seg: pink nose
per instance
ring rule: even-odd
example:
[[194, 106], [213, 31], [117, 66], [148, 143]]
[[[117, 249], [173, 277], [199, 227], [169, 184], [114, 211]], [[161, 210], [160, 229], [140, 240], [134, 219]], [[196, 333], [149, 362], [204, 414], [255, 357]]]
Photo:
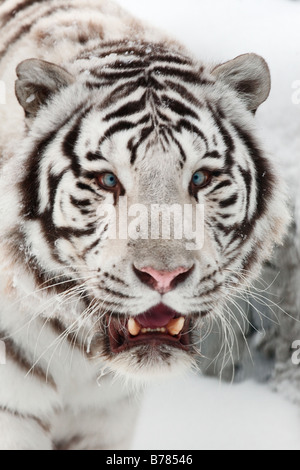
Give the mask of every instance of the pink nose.
[[182, 275], [191, 272], [192, 268], [188, 268], [180, 267], [170, 272], [168, 271], [159, 271], [151, 267], [145, 267], [139, 270], [140, 273], [146, 273], [147, 278], [142, 276], [139, 276], [142, 281], [152, 287], [159, 292], [164, 294], [172, 290], [174, 286], [186, 279], [187, 276], [180, 276]]

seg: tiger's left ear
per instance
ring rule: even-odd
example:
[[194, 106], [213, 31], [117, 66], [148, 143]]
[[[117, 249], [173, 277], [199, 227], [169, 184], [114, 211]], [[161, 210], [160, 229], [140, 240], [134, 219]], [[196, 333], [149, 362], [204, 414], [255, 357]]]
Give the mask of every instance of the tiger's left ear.
[[271, 79], [269, 67], [263, 58], [255, 54], [244, 54], [213, 69], [212, 73], [217, 79], [222, 81], [238, 92], [241, 97], [246, 103], [249, 110], [255, 112], [260, 105], [268, 98], [271, 87]]
[[75, 78], [63, 68], [54, 64], [42, 60], [34, 59], [29, 59], [20, 63], [17, 68], [16, 71], [18, 79], [15, 84], [15, 90], [18, 101], [24, 109], [27, 118], [34, 118], [42, 105], [46, 104], [49, 99], [62, 88], [70, 85], [75, 82]]

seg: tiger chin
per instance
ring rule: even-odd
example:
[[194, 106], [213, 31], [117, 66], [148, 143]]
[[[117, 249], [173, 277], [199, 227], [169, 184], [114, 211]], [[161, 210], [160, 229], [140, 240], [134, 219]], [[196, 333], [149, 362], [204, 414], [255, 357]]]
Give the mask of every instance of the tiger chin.
[[[139, 384], [159, 376], [185, 372], [201, 360], [201, 342], [219, 320], [225, 329], [227, 323], [223, 309], [229, 298], [253, 282], [276, 243], [281, 243], [289, 219], [284, 186], [272, 161], [265, 153], [255, 128], [255, 112], [268, 97], [270, 90], [270, 73], [266, 61], [254, 54], [245, 54], [220, 65], [203, 65], [182, 46], [162, 33], [145, 25], [108, 0], [46, 0], [6, 0], [0, 7], [0, 76], [6, 90], [5, 103], [0, 105], [0, 234], [0, 335], [7, 365], [0, 366], [0, 449], [120, 449], [129, 447], [139, 404], [127, 382]], [[112, 212], [118, 222], [124, 214], [124, 200], [128, 207], [151, 209], [158, 206], [204, 208], [201, 248], [197, 244], [197, 233], [176, 237], [177, 224], [171, 222], [171, 236], [164, 237], [161, 231], [152, 238], [150, 224], [134, 212], [129, 213], [130, 230], [112, 237], [118, 223], [112, 223]]]

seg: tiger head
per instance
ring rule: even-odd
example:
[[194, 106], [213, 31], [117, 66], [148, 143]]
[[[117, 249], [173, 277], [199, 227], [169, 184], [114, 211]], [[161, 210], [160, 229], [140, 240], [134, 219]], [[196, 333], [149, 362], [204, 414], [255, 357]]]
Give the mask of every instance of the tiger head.
[[[203, 67], [183, 53], [152, 44], [127, 45], [118, 43], [82, 55], [63, 67], [35, 59], [25, 60], [17, 67], [16, 95], [25, 112], [28, 131], [22, 150], [23, 176], [18, 187], [22, 205], [19, 229], [18, 247], [21, 239], [25, 247], [27, 268], [35, 275], [37, 284], [48, 287], [50, 296], [56, 296], [58, 306], [42, 313], [56, 319], [78, 337], [94, 360], [99, 360], [118, 373], [138, 378], [192, 366], [199, 347], [198, 341], [222, 310], [228, 298], [247, 285], [257, 276], [263, 262], [270, 254], [274, 244], [281, 241], [288, 216], [283, 188], [272, 162], [266, 157], [256, 136], [254, 113], [270, 92], [270, 74], [266, 61], [254, 54], [247, 54], [215, 67]], [[199, 228], [189, 217], [190, 231], [180, 231], [179, 223], [173, 213], [164, 219], [163, 210], [155, 221], [150, 216], [155, 210], [170, 207], [189, 211], [190, 216], [202, 208]], [[163, 219], [169, 221], [169, 234], [157, 226]]]

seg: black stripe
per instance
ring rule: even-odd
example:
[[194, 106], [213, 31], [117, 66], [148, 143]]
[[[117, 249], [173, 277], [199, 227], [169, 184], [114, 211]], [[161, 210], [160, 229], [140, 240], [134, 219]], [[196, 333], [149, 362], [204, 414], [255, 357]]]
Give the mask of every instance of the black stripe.
[[[160, 128], [159, 129], [160, 141], [164, 152], [167, 152], [167, 148], [166, 146], [168, 146], [170, 145], [169, 131], [171, 131], [168, 128], [162, 125], [158, 127]], [[167, 145], [165, 146], [165, 143]], [[179, 163], [182, 164], [182, 162]]]
[[101, 238], [99, 238], [93, 242], [86, 248], [85, 249], [82, 255], [82, 258], [86, 258], [84, 257], [91, 251], [98, 246], [101, 241]]
[[226, 147], [225, 159], [226, 161], [227, 169], [230, 170], [234, 162], [233, 157], [232, 155], [235, 149], [235, 147], [233, 139], [229, 132], [225, 127], [222, 121], [223, 117], [224, 119], [224, 114], [222, 110], [220, 109], [216, 112], [209, 103], [207, 106], [215, 122], [216, 126], [221, 134], [222, 136], [223, 141]]
[[178, 148], [179, 149], [182, 161], [182, 162], [186, 162], [186, 160], [187, 158], [182, 146], [181, 145], [177, 139], [173, 136], [172, 141], [173, 139], [173, 141], [176, 145]]
[[16, 5], [12, 8], [6, 13], [1, 16], [1, 20], [2, 22], [5, 26], [12, 20], [22, 11], [29, 7], [33, 6], [35, 4], [44, 2], [48, 1], [49, 4], [49, 0], [22, 0], [24, 1]]
[[192, 66], [193, 65], [191, 60], [185, 57], [181, 56], [176, 56], [170, 55], [168, 50], [166, 50], [166, 53], [161, 55], [153, 54], [150, 55], [151, 60], [152, 64], [155, 60], [155, 62], [166, 62], [169, 64], [188, 65]]
[[221, 182], [214, 187], [208, 194], [212, 194], [212, 193], [221, 189], [225, 187], [231, 186], [232, 184], [233, 183], [229, 180], [225, 180]]
[[104, 109], [109, 107], [117, 103], [122, 99], [126, 97], [127, 98], [133, 93], [135, 93], [140, 86], [141, 88], [140, 79], [132, 81], [128, 81], [119, 85], [115, 88], [113, 90], [101, 104], [101, 108]]
[[135, 77], [143, 72], [140, 70], [133, 70], [129, 71], [109, 72], [93, 73], [94, 78], [101, 80], [103, 79], [109, 82], [115, 82], [119, 80], [131, 78]]
[[236, 203], [238, 199], [238, 195], [236, 194], [235, 194], [226, 199], [219, 202], [219, 206], [222, 208], [226, 208], [232, 205], [236, 204]]
[[149, 126], [144, 128], [141, 132], [139, 141], [134, 146], [132, 149], [130, 161], [131, 166], [132, 164], [133, 166], [135, 162], [137, 157], [137, 150], [140, 145], [146, 140], [153, 131], [154, 129], [154, 125], [152, 124]]
[[[20, 188], [23, 195], [24, 209], [23, 214], [25, 218], [34, 219], [39, 218], [39, 197], [38, 193], [39, 189], [39, 172], [40, 174], [39, 163], [41, 158], [45, 152], [48, 146], [52, 143], [56, 136], [60, 128], [53, 131], [40, 142], [29, 157], [26, 165], [27, 169], [26, 176], [20, 184]], [[64, 126], [69, 119], [68, 117], [67, 120], [61, 125]]]
[[153, 72], [156, 74], [163, 75], [161, 76], [177, 77], [181, 79], [185, 82], [186, 82], [198, 85], [198, 86], [202, 85], [209, 84], [209, 81], [205, 80], [206, 79], [201, 78], [201, 75], [192, 70], [183, 70], [179, 68], [177, 68], [166, 66], [165, 66], [154, 67]]
[[250, 204], [250, 197], [252, 185], [252, 175], [250, 171], [244, 170], [239, 164], [239, 170], [244, 180], [247, 195], [246, 214], [248, 215]]
[[64, 155], [68, 157], [71, 162], [71, 167], [73, 172], [76, 177], [80, 176], [81, 167], [79, 162], [79, 158], [75, 151], [76, 145], [80, 136], [81, 127], [82, 119], [82, 115], [77, 120], [75, 124], [65, 137], [62, 143], [62, 151]]
[[91, 210], [83, 209], [79, 208], [80, 213], [83, 215], [87, 215], [91, 216], [88, 218], [94, 217], [96, 216], [96, 212], [95, 210]]
[[109, 273], [106, 272], [102, 275], [105, 277], [111, 280], [121, 284], [126, 287], [129, 287], [129, 284], [126, 283], [118, 277], [114, 275], [109, 274]]
[[226, 253], [227, 263], [223, 266], [223, 270], [224, 270], [230, 266], [232, 260], [236, 258], [237, 255], [241, 256], [240, 255], [240, 251], [241, 247], [244, 243], [244, 240], [240, 238], [238, 242], [234, 248], [231, 246], [234, 241], [235, 243], [237, 239], [236, 234], [233, 234], [235, 238], [232, 238], [227, 248], [231, 250], [229, 251], [228, 252], [226, 248]]
[[130, 130], [136, 128], [136, 126], [140, 123], [133, 123], [129, 121], [121, 121], [113, 125], [108, 129], [100, 140], [99, 144], [99, 148], [101, 146], [103, 142], [112, 137], [114, 134]]
[[197, 135], [205, 142], [207, 148], [208, 144], [207, 139], [206, 137], [200, 129], [199, 129], [193, 124], [187, 120], [183, 119], [182, 119], [176, 124], [175, 128], [174, 126], [175, 131], [181, 132], [183, 128], [184, 129], [191, 133], [193, 133]]
[[[22, 25], [12, 38], [11, 38], [6, 42], [4, 44], [1, 50], [0, 51], [0, 61], [6, 53], [8, 48], [18, 41], [19, 40], [26, 34], [30, 32], [33, 27], [43, 18], [44, 19], [50, 17], [59, 11], [69, 11], [69, 9], [73, 6], [71, 5], [64, 5], [62, 6], [57, 8], [53, 8], [53, 6], [43, 13], [43, 15], [40, 14], [34, 21], [32, 21], [27, 24]], [[46, 0], [41, 0], [44, 1]]]
[[86, 155], [86, 159], [89, 161], [91, 161], [102, 160], [107, 162], [107, 160], [100, 152], [96, 152], [94, 153], [90, 152]]
[[49, 384], [52, 388], [56, 389], [56, 385], [52, 377], [43, 370], [40, 366], [36, 365], [33, 368], [33, 363], [31, 363], [27, 360], [26, 355], [22, 348], [4, 331], [0, 331], [0, 337], [5, 342], [6, 352], [7, 358], [11, 360], [26, 374], [30, 371], [32, 376], [41, 381]]
[[74, 450], [74, 448], [79, 448], [83, 451], [83, 444], [82, 444], [85, 440], [85, 436], [82, 436], [78, 434], [75, 435], [69, 438], [58, 440], [54, 440], [53, 444], [54, 446], [54, 450], [57, 451], [63, 451]]
[[266, 211], [268, 207], [269, 200], [273, 192], [273, 189], [276, 181], [268, 160], [263, 156], [261, 151], [253, 136], [244, 130], [237, 124], [232, 124], [242, 142], [246, 147], [254, 163], [256, 172], [256, 180], [258, 192], [257, 197], [257, 206], [256, 213], [254, 217], [256, 219], [261, 217]]
[[220, 269], [218, 269], [216, 270], [210, 274], [205, 276], [205, 277], [202, 278], [199, 282], [199, 286], [202, 286], [203, 283], [207, 281], [211, 280], [211, 278], [216, 276], [220, 271]]
[[[76, 120], [72, 127], [66, 135], [62, 143], [62, 151], [65, 156], [70, 160], [71, 164], [71, 168], [75, 176], [79, 178], [81, 171], [81, 166], [79, 162], [79, 156], [75, 153], [75, 148], [80, 136], [82, 123], [83, 120], [91, 110], [93, 107], [93, 105], [89, 105], [86, 109], [81, 112], [79, 116]], [[82, 105], [79, 105], [78, 107], [72, 115], [72, 116], [68, 118], [67, 122], [74, 118], [80, 109], [82, 111]], [[64, 123], [62, 127], [67, 123]]]
[[111, 294], [115, 297], [119, 299], [129, 299], [136, 298], [131, 296], [130, 296], [114, 290], [108, 287], [100, 281], [100, 289], [105, 292]]
[[199, 298], [204, 301], [205, 297], [206, 297], [214, 293], [215, 293], [223, 287], [223, 284], [219, 283], [221, 284], [215, 284], [210, 290], [206, 291], [204, 291], [201, 295], [201, 296], [194, 297], [194, 299]]
[[[135, 80], [128, 81], [119, 85], [113, 90], [111, 92], [105, 100], [101, 104], [101, 108], [102, 110], [109, 107], [118, 102], [125, 97], [128, 98], [131, 94], [137, 92], [138, 88], [142, 88], [148, 90], [152, 88], [156, 90], [160, 90], [164, 88], [156, 79], [148, 75], [148, 79], [147, 77], [143, 76]], [[91, 84], [91, 87], [102, 87], [104, 84]]]
[[202, 157], [203, 159], [207, 158], [220, 159], [221, 157], [220, 153], [217, 151], [211, 151], [213, 152], [208, 152]]
[[26, 175], [22, 182], [20, 184], [20, 188], [23, 196], [22, 198], [24, 206], [23, 215], [26, 219], [37, 219], [39, 216], [39, 176], [40, 172], [38, 159], [43, 155], [47, 148], [53, 141], [57, 135], [58, 129], [50, 133], [43, 141], [39, 143], [30, 156], [26, 164], [27, 168]]
[[110, 113], [104, 117], [104, 121], [108, 121], [112, 119], [118, 118], [122, 118], [128, 116], [144, 111], [146, 104], [146, 93], [144, 93], [142, 97], [139, 100], [135, 101], [131, 101], [122, 106], [117, 110], [111, 113]]
[[222, 251], [223, 249], [223, 244], [222, 244], [218, 235], [215, 230], [215, 224], [211, 225], [209, 222], [208, 224], [211, 229], [211, 234], [213, 237], [215, 241], [220, 248]]
[[76, 185], [79, 189], [86, 191], [88, 191], [96, 195], [97, 195], [97, 192], [91, 187], [87, 184], [81, 182], [77, 182]]
[[255, 249], [247, 255], [247, 256], [243, 263], [241, 270], [241, 272], [245, 271], [247, 274], [250, 270], [251, 273], [253, 270], [253, 265], [254, 265], [259, 262], [259, 254], [260, 250], [259, 249], [258, 251], [256, 246]]
[[[145, 56], [140, 60], [135, 59], [137, 58], [132, 58], [132, 61], [128, 60], [128, 62], [124, 61], [118, 57], [115, 62], [113, 62], [109, 64], [109, 68], [118, 70], [122, 69], [126, 70], [129, 69], [133, 69], [141, 71], [146, 68], [148, 68], [151, 64], [151, 60], [149, 60], [149, 56]], [[97, 70], [94, 70], [96, 74], [97, 74]]]
[[62, 321], [57, 318], [53, 318], [48, 323], [52, 328], [55, 335], [64, 337], [64, 340], [67, 340], [72, 346], [72, 348], [76, 348], [80, 350], [80, 352], [84, 355], [86, 355], [86, 352], [78, 338], [78, 334], [74, 332], [71, 332], [67, 334], [64, 334], [67, 332], [67, 328], [63, 325]]
[[27, 160], [25, 171], [25, 176], [19, 186], [22, 195], [22, 199], [24, 204], [23, 215], [25, 219], [39, 219], [39, 189], [40, 183], [39, 179], [40, 175], [40, 167], [39, 165], [47, 149], [56, 137], [58, 132], [82, 109], [82, 105], [80, 105], [72, 112], [72, 116], [69, 116], [52, 131], [47, 135], [40, 142], [36, 143], [34, 148]]
[[79, 238], [86, 236], [89, 236], [94, 234], [96, 230], [96, 228], [94, 223], [90, 224], [88, 224], [86, 229], [76, 229], [69, 227], [66, 228], [64, 227], [59, 228], [55, 227], [55, 231], [53, 235], [55, 239], [60, 238], [64, 238], [70, 240], [72, 237]]
[[160, 120], [161, 121], [166, 122], [164, 123], [170, 124], [170, 118], [162, 113], [159, 109], [156, 109], [156, 112], [157, 116]]
[[2, 406], [0, 406], [0, 412], [7, 413], [14, 416], [15, 417], [20, 419], [29, 420], [35, 421], [42, 430], [48, 433], [50, 432], [51, 428], [50, 423], [47, 423], [43, 421], [39, 418], [35, 416], [30, 414], [26, 414], [22, 413], [17, 410], [13, 410], [10, 408]]
[[198, 119], [198, 115], [190, 108], [186, 106], [186, 105], [179, 101], [169, 97], [167, 95], [163, 95], [161, 98], [161, 104], [163, 107], [167, 107], [167, 108], [181, 116], [190, 116], [193, 118]]
[[91, 201], [88, 199], [80, 200], [71, 195], [70, 198], [71, 203], [75, 206], [78, 207], [86, 207], [91, 205]]
[[[77, 229], [69, 227], [58, 227], [54, 224], [53, 219], [53, 206], [47, 210], [40, 216], [40, 220], [43, 231], [44, 236], [49, 244], [52, 248], [52, 255], [55, 260], [59, 262], [63, 262], [60, 258], [55, 249], [55, 243], [59, 238], [63, 238], [70, 241], [73, 237], [78, 238], [85, 236], [89, 236], [94, 234], [96, 230], [95, 224], [93, 223], [87, 225], [85, 229]], [[53, 190], [53, 194], [55, 194], [55, 190]]]
[[[221, 223], [216, 221], [216, 228], [220, 231], [224, 233], [226, 235], [228, 235], [233, 232], [238, 228], [236, 225], [236, 224], [232, 226], [226, 226]], [[231, 244], [234, 239], [234, 236], [230, 241]]]
[[174, 82], [170, 80], [165, 80], [165, 84], [170, 90], [174, 91], [178, 94], [179, 94], [181, 98], [196, 106], [197, 106], [198, 109], [202, 107], [204, 107], [203, 106], [195, 96], [182, 85]]

